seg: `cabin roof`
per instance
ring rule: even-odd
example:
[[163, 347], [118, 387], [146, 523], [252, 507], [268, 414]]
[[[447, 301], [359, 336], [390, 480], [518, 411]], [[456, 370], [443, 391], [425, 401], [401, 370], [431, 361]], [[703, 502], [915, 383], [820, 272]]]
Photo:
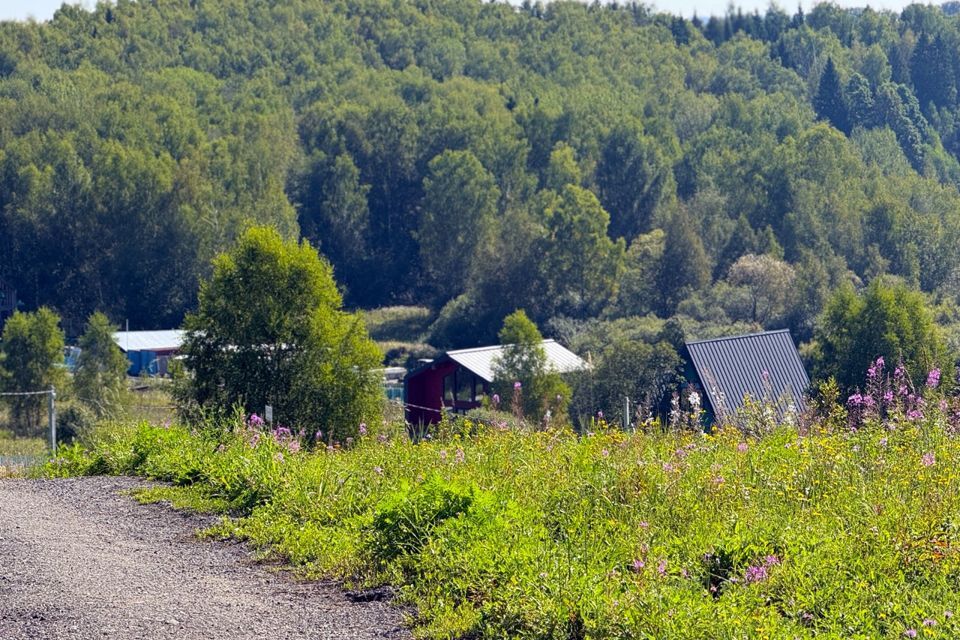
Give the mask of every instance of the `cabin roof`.
[[175, 329], [171, 330], [141, 331], [124, 331], [114, 332], [113, 337], [114, 341], [123, 352], [140, 351], [167, 351], [178, 350], [182, 345], [185, 331]]
[[[505, 347], [501, 345], [488, 346], [448, 351], [438, 358], [430, 363], [425, 363], [421, 370], [429, 368], [434, 363], [449, 359], [457, 363], [484, 380], [492, 383], [494, 376], [493, 367], [495, 360], [503, 354]], [[588, 366], [581, 358], [552, 339], [547, 339], [541, 343], [546, 354], [548, 367], [559, 373], [567, 373], [584, 369]], [[420, 370], [409, 373], [408, 378], [416, 375]]]
[[791, 403], [797, 411], [805, 410], [804, 394], [809, 385], [809, 379], [788, 329], [685, 343], [687, 352], [709, 402], [717, 415], [723, 412], [734, 412], [743, 407], [746, 395], [755, 400], [769, 400], [780, 418]]

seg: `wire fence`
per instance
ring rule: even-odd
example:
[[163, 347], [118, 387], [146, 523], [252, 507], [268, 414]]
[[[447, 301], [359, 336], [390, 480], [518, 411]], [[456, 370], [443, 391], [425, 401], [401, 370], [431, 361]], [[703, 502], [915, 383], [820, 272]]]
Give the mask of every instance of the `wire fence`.
[[48, 389], [35, 391], [0, 392], [0, 397], [15, 398], [20, 397], [24, 398], [29, 397], [48, 396], [48, 424], [49, 446], [51, 453], [56, 453], [57, 443], [57, 428], [56, 405], [56, 391], [53, 386]]

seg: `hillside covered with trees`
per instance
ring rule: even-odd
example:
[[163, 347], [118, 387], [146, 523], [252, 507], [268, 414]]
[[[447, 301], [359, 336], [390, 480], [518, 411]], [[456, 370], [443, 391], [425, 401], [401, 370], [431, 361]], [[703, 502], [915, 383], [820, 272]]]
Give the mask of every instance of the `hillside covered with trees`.
[[269, 224], [291, 239], [303, 235], [331, 261], [349, 307], [425, 304], [437, 313], [428, 335], [435, 346], [468, 346], [494, 340], [505, 316], [520, 307], [549, 334], [584, 336], [599, 324], [668, 340], [670, 316], [700, 336], [736, 328], [790, 328], [798, 341], [809, 341], [831, 290], [849, 282], [858, 288], [885, 274], [928, 297], [942, 326], [956, 325], [960, 259], [960, 22], [954, 7], [910, 6], [900, 14], [820, 5], [806, 15], [778, 10], [688, 21], [636, 5], [483, 3], [476, 0], [286, 0], [280, 1], [122, 0], [90, 11], [64, 6], [49, 23], [0, 23], [0, 278], [16, 287], [24, 310], [50, 306], [62, 314], [67, 335], [76, 335], [93, 309], [138, 329], [177, 325], [196, 307], [198, 283], [210, 275], [210, 260], [252, 224]]

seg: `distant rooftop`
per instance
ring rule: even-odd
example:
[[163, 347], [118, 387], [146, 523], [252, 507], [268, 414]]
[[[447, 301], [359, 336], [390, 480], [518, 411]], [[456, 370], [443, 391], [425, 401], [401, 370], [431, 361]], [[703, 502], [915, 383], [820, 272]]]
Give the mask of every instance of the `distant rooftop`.
[[[501, 345], [490, 346], [449, 351], [445, 354], [456, 362], [486, 381], [492, 381], [494, 377], [493, 366], [495, 359], [501, 356], [505, 347]], [[541, 342], [547, 357], [548, 366], [559, 373], [568, 373], [584, 369], [587, 365], [581, 358], [558, 343], [554, 340], [550, 339]]]
[[116, 332], [113, 335], [114, 342], [125, 352], [136, 351], [170, 351], [179, 349], [182, 345], [185, 332], [181, 330], [175, 329], [171, 330]]
[[[735, 412], [744, 405], [744, 398], [749, 395], [753, 400], [770, 400], [781, 417], [791, 402], [798, 412], [805, 408], [804, 395], [809, 385], [809, 380], [789, 331], [781, 330], [686, 343], [689, 356], [715, 414], [722, 411]], [[718, 406], [720, 392], [723, 396], [722, 408]]]

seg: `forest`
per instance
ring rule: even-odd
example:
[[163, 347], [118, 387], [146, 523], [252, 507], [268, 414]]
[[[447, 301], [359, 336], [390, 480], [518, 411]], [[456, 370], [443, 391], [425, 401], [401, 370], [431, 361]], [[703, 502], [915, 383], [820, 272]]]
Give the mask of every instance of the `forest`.
[[60, 314], [68, 337], [78, 335], [94, 309], [135, 330], [178, 326], [197, 305], [198, 284], [211, 274], [211, 259], [253, 225], [272, 225], [287, 239], [305, 238], [330, 261], [349, 309], [418, 304], [431, 310], [422, 341], [441, 348], [491, 343], [506, 315], [521, 307], [546, 334], [598, 353], [617, 341], [670, 341], [672, 329], [699, 338], [742, 330], [789, 328], [798, 343], [810, 342], [832, 291], [881, 280], [922, 296], [950, 349], [960, 347], [960, 100], [960, 5], [911, 6], [898, 13], [820, 4], [807, 13], [780, 10], [687, 20], [637, 4], [564, 2], [512, 4], [474, 0], [224, 0], [120, 0], [89, 11], [64, 5], [48, 23], [0, 22], [0, 279], [17, 289], [22, 311], [48, 306]]

